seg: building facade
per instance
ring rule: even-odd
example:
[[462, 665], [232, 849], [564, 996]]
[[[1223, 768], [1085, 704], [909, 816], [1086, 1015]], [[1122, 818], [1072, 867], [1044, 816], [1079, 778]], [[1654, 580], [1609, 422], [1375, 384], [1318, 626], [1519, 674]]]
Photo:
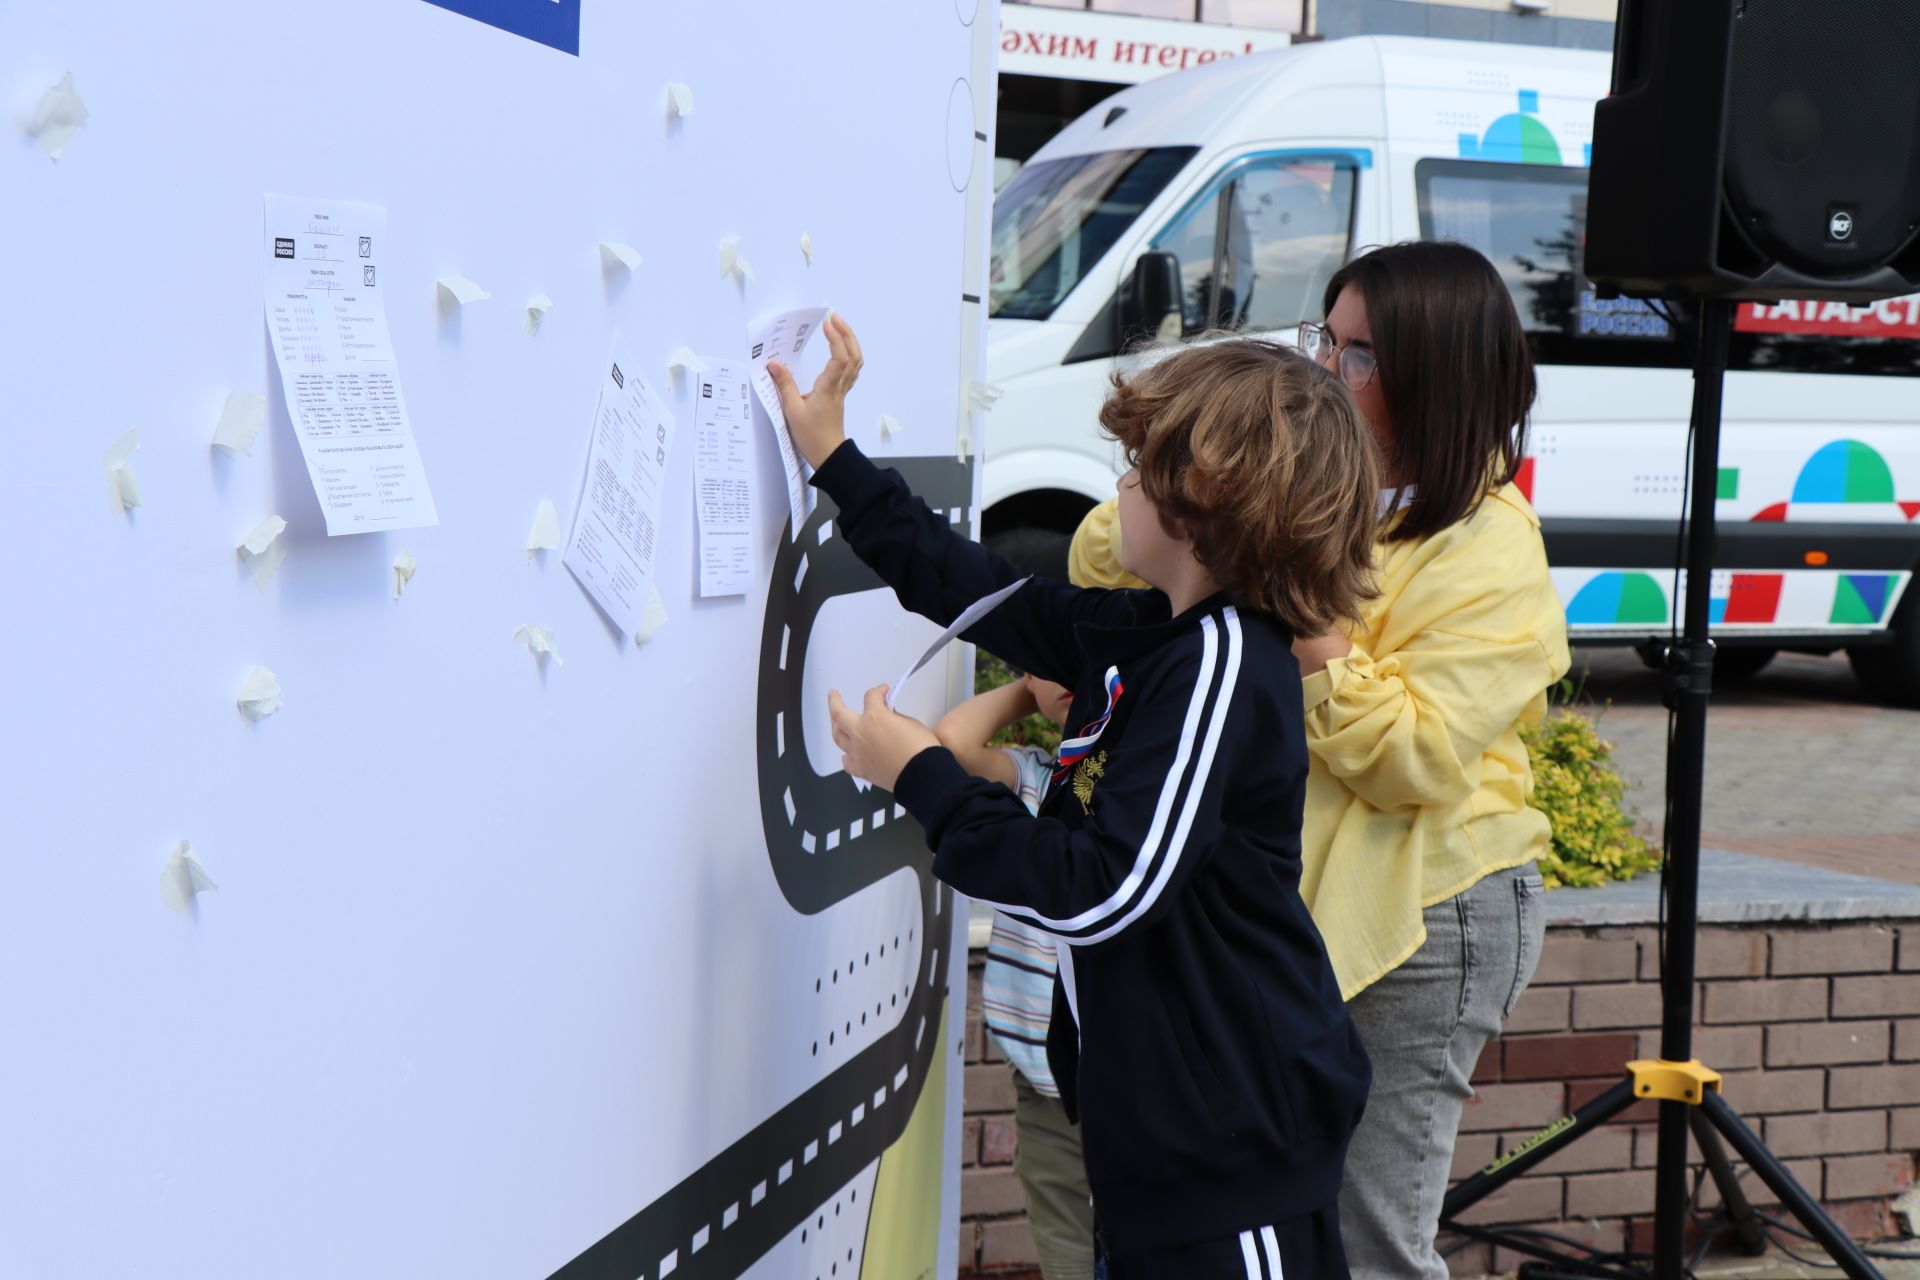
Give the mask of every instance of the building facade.
[[1612, 48], [1615, 0], [1339, 0], [1006, 0], [1001, 9], [1000, 76], [996, 144], [996, 183], [1003, 181], [1061, 127], [1124, 86], [1198, 64], [1309, 40], [1360, 35], [1405, 35], [1606, 50]]
[[1424, 0], [1308, 0], [1307, 30], [1320, 37], [1336, 38], [1354, 35], [1404, 35], [1602, 50], [1612, 49], [1615, 0], [1452, 0], [1448, 3], [1429, 3]]
[[1597, 49], [1610, 49], [1616, 0], [1373, 0], [1016, 0], [1032, 6], [1335, 38], [1363, 34], [1408, 35]]

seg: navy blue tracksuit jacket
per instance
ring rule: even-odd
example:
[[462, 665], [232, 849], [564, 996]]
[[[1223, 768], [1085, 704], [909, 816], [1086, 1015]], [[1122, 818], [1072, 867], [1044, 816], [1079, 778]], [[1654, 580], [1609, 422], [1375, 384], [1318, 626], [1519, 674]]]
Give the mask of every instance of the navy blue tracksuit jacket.
[[[1064, 940], [1049, 1053], [1056, 1078], [1081, 1126], [1086, 1165], [1105, 1241], [1117, 1253], [1211, 1240], [1334, 1206], [1348, 1140], [1362, 1112], [1370, 1071], [1317, 932], [1298, 893], [1300, 831], [1307, 766], [1299, 671], [1285, 627], [1218, 594], [1173, 618], [1160, 592], [1087, 590], [1037, 577], [976, 626], [965, 638], [1075, 694], [1061, 755], [1065, 758], [1036, 819], [1006, 787], [968, 774], [945, 748], [925, 749], [900, 774], [895, 796], [925, 828], [938, 878]], [[840, 531], [908, 608], [945, 626], [973, 602], [1021, 576], [1012, 564], [962, 537], [911, 495], [897, 473], [879, 469], [849, 442], [821, 466], [813, 482], [838, 503]]]

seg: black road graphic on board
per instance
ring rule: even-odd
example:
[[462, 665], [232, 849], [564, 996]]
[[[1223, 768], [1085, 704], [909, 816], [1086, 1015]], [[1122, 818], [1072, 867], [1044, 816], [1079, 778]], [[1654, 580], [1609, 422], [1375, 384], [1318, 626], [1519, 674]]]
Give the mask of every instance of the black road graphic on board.
[[[815, 915], [902, 869], [911, 867], [919, 882], [923, 964], [919, 968], [898, 1025], [553, 1274], [555, 1280], [718, 1280], [732, 1280], [794, 1230], [901, 1136], [940, 1046], [936, 1032], [948, 984], [953, 895], [932, 877], [922, 830], [878, 787], [861, 793], [844, 772], [820, 778], [808, 762], [802, 726], [804, 659], [815, 621], [828, 599], [883, 586], [836, 532], [837, 509], [824, 496], [796, 539], [782, 538], [773, 566], [759, 659], [756, 718], [757, 781], [765, 839], [774, 876], [787, 902], [801, 914]], [[931, 507], [946, 511], [960, 533], [969, 531], [973, 465], [948, 458], [887, 459]]]

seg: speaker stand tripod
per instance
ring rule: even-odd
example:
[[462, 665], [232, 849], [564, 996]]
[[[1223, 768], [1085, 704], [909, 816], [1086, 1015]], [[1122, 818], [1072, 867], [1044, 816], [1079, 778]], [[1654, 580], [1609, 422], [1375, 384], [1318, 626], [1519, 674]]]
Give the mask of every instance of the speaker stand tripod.
[[1659, 1102], [1652, 1275], [1659, 1280], [1682, 1280], [1688, 1273], [1685, 1236], [1689, 1210], [1689, 1138], [1696, 1140], [1745, 1252], [1764, 1250], [1764, 1236], [1721, 1144], [1722, 1137], [1852, 1280], [1880, 1280], [1880, 1273], [1785, 1169], [1720, 1094], [1720, 1076], [1692, 1057], [1692, 1035], [1705, 739], [1714, 647], [1709, 635], [1709, 585], [1714, 557], [1716, 484], [1723, 387], [1734, 304], [1715, 298], [1701, 302], [1691, 415], [1693, 487], [1688, 515], [1684, 627], [1680, 643], [1666, 654], [1666, 705], [1676, 714], [1668, 761], [1668, 862], [1663, 876], [1669, 919], [1664, 945], [1660, 1058], [1626, 1063], [1626, 1079], [1453, 1188], [1442, 1203], [1441, 1229], [1551, 1261], [1569, 1276], [1640, 1277], [1644, 1269], [1567, 1257], [1532, 1238], [1459, 1222], [1463, 1212], [1643, 1099]]

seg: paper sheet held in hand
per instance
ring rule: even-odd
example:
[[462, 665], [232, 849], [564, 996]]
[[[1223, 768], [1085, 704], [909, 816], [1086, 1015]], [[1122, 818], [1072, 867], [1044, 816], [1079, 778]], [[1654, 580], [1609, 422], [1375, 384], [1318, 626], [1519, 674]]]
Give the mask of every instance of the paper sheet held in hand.
[[911, 677], [942, 652], [951, 641], [979, 621], [1031, 580], [1029, 575], [977, 601], [966, 609], [933, 643], [916, 662], [898, 677], [887, 690], [886, 705], [893, 710], [899, 695]]
[[748, 334], [752, 383], [759, 401], [772, 426], [780, 451], [790, 506], [790, 537], [796, 540], [815, 505], [815, 496], [808, 482], [810, 469], [792, 444], [777, 387], [766, 370], [767, 361], [779, 360], [798, 378], [797, 362], [809, 341], [818, 330], [830, 309], [816, 306], [763, 317], [751, 325]]

